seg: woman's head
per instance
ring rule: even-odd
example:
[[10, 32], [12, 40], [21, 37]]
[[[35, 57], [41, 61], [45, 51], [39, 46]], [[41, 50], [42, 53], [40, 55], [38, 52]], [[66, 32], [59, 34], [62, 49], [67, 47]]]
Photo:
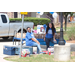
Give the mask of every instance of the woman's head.
[[46, 33], [48, 33], [48, 31], [51, 27], [52, 31], [53, 36], [54, 34], [54, 30], [55, 28], [53, 23], [51, 22], [49, 22], [46, 30]]
[[51, 22], [48, 24], [49, 28], [52, 28], [52, 23]]
[[50, 28], [54, 28], [54, 24], [51, 22], [49, 22], [48, 27]]

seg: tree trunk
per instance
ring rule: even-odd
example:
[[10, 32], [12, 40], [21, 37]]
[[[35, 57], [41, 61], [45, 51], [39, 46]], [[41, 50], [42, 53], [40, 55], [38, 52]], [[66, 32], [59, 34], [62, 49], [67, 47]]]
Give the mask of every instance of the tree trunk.
[[67, 24], [67, 15], [65, 15], [65, 30], [66, 32]]

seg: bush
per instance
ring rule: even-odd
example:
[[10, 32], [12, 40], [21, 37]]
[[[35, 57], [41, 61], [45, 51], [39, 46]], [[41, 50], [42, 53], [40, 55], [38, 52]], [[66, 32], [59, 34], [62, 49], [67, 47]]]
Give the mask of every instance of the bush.
[[[23, 21], [32, 22], [33, 22], [35, 26], [39, 24], [40, 22], [40, 25], [47, 24], [48, 24], [49, 21], [50, 23], [50, 19], [44, 18], [39, 18], [31, 17], [27, 17], [23, 19], [25, 20]], [[10, 18], [10, 20], [9, 18], [10, 22], [19, 22], [20, 21], [21, 23], [22, 19], [23, 18]]]

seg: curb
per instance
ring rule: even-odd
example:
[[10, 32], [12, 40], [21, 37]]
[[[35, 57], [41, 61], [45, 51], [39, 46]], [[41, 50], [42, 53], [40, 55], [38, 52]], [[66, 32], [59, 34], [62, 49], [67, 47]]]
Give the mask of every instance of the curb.
[[3, 58], [6, 58], [10, 56], [8, 55], [6, 56], [0, 57], [0, 62], [13, 62], [11, 61], [6, 60]]
[[5, 58], [0, 58], [0, 62], [11, 62], [4, 59]]

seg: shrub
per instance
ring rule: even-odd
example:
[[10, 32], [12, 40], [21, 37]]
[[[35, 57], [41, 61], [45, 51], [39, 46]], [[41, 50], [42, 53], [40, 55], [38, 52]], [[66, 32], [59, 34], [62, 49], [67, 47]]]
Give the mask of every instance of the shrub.
[[[23, 19], [25, 20], [23, 21], [32, 22], [33, 22], [35, 26], [39, 24], [40, 22], [40, 25], [47, 24], [48, 24], [49, 21], [50, 23], [50, 19], [44, 18], [39, 18], [31, 17], [27, 17]], [[20, 21], [21, 23], [22, 19], [23, 18], [10, 18], [10, 20], [9, 18], [10, 22], [19, 22]]]

